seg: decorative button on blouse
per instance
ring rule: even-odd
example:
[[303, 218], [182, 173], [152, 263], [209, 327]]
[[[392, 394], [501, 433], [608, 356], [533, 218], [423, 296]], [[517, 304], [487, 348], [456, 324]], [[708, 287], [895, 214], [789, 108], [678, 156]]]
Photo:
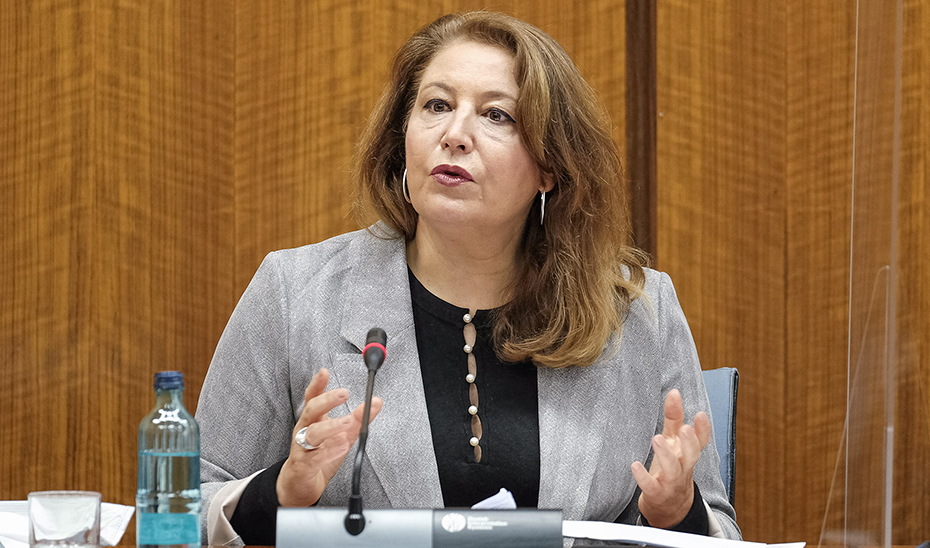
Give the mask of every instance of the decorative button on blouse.
[[475, 461], [480, 463], [482, 458], [482, 448], [480, 444], [482, 436], [482, 428], [480, 418], [478, 414], [478, 388], [475, 382], [477, 374], [477, 364], [476, 357], [473, 351], [477, 341], [477, 331], [472, 316], [469, 311], [462, 316], [464, 324], [463, 330], [464, 344], [463, 349], [466, 355], [467, 363], [467, 373], [465, 378], [468, 388], [469, 406], [467, 410], [471, 418], [471, 432], [472, 436], [469, 440], [470, 445], [474, 448]]

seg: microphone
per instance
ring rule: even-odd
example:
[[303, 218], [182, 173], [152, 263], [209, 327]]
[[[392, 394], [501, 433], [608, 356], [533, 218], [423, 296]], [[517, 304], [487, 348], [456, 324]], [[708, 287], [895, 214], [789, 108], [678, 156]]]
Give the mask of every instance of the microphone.
[[366, 365], [370, 371], [377, 371], [382, 364], [386, 356], [386, 343], [387, 335], [383, 329], [375, 327], [368, 331], [366, 341], [366, 345], [363, 350], [363, 357]]
[[368, 333], [363, 355], [368, 372], [368, 380], [363, 419], [359, 434], [359, 443], [353, 466], [352, 486], [347, 515], [345, 508], [277, 508], [275, 545], [279, 548], [307, 548], [307, 531], [314, 531], [313, 545], [322, 548], [451, 548], [459, 547], [562, 548], [562, 511], [554, 510], [380, 509], [372, 509], [364, 516], [360, 487], [361, 468], [367, 442], [374, 378], [386, 355], [386, 334], [382, 329], [374, 328]]
[[368, 370], [368, 379], [363, 418], [359, 434], [359, 443], [354, 462], [352, 482], [352, 491], [349, 498], [348, 513], [345, 519], [345, 529], [353, 536], [359, 535], [365, 528], [362, 499], [360, 492], [360, 479], [362, 463], [367, 442], [370, 416], [373, 394], [374, 377], [386, 357], [386, 343], [387, 335], [383, 329], [376, 327], [369, 330], [366, 339], [366, 344], [363, 350], [363, 358]]

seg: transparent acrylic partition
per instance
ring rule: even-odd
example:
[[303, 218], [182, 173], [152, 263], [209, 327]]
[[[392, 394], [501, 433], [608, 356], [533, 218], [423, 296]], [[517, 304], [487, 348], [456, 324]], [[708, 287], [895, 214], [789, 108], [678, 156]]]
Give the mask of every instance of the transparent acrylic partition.
[[836, 521], [825, 518], [820, 543], [826, 545], [891, 547], [896, 327], [896, 259], [899, 122], [900, 117], [902, 0], [859, 0], [857, 7], [856, 72], [854, 122], [854, 158], [851, 177], [852, 212], [850, 240], [849, 316], [846, 424], [826, 516], [842, 507], [843, 522], [841, 531], [829, 525]]

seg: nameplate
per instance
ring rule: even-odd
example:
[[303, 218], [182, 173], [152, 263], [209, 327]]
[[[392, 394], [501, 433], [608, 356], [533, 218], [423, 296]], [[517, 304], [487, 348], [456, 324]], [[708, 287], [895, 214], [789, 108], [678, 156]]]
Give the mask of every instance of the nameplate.
[[280, 508], [277, 515], [276, 546], [280, 548], [461, 548], [469, 547], [562, 548], [562, 518], [560, 510], [489, 510], [453, 509], [431, 510], [374, 509], [364, 511], [366, 522], [364, 530], [358, 535], [351, 535], [346, 530], [344, 522], [348, 513], [346, 509], [332, 508]]

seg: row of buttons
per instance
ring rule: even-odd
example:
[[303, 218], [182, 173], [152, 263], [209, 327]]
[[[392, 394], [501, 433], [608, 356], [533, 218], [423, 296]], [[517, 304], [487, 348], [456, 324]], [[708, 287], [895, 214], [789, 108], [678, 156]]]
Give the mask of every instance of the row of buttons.
[[474, 448], [476, 461], [480, 463], [482, 453], [480, 442], [482, 435], [482, 429], [480, 419], [478, 415], [478, 392], [475, 383], [477, 372], [477, 366], [475, 357], [473, 351], [476, 339], [476, 330], [470, 314], [467, 313], [462, 317], [465, 324], [463, 332], [465, 340], [465, 344], [463, 349], [467, 356], [468, 364], [468, 372], [465, 379], [469, 385], [469, 395], [470, 405], [467, 410], [471, 418], [471, 424], [472, 436], [469, 440], [469, 444]]

